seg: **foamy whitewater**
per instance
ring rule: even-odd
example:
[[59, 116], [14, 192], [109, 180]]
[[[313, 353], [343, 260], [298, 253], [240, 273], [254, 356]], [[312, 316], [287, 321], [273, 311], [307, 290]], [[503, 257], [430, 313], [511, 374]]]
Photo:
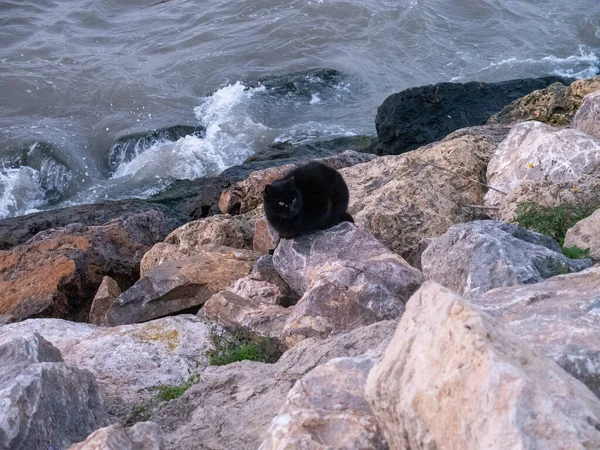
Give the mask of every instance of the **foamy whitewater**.
[[[19, 215], [45, 208], [129, 197], [146, 197], [160, 191], [177, 179], [190, 179], [218, 174], [228, 167], [242, 162], [257, 149], [275, 142], [300, 142], [333, 137], [375, 133], [374, 120], [377, 106], [392, 93], [411, 87], [445, 81], [499, 81], [516, 78], [558, 75], [580, 78], [597, 75], [600, 61], [600, 2], [596, 0], [519, 0], [275, 1], [216, 1], [200, 4], [188, 1], [90, 0], [11, 0], [0, 5], [0, 218]], [[122, 137], [166, 128], [176, 125], [196, 127], [204, 131], [175, 139], [163, 137], [125, 152], [113, 142]]]

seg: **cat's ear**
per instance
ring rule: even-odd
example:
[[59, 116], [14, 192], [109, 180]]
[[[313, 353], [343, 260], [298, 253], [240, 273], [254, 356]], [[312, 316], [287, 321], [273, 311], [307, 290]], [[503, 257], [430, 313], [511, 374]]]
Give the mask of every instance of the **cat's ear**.
[[273, 187], [271, 184], [267, 184], [264, 189], [263, 196], [265, 198], [272, 194], [274, 188]]

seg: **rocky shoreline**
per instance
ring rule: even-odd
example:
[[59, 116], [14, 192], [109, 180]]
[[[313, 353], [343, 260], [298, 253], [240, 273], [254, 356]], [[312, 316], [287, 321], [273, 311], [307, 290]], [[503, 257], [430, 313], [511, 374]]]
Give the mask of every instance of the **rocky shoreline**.
[[[551, 78], [496, 83], [443, 84], [412, 89], [390, 96], [377, 111], [377, 138], [357, 137], [301, 146], [273, 145], [216, 177], [178, 182], [153, 198], [102, 203], [48, 211], [0, 221], [0, 449], [332, 449], [531, 449], [600, 448], [600, 253], [600, 77], [577, 81]], [[354, 221], [292, 240], [280, 240], [264, 219], [260, 196], [265, 185], [314, 157], [338, 169], [348, 184]], [[212, 359], [221, 342], [267, 342], [278, 361], [254, 360], [214, 366]]]

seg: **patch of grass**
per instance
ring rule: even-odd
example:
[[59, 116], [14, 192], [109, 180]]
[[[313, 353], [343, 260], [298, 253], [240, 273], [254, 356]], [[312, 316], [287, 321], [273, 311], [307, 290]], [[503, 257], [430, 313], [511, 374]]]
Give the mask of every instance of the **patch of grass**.
[[127, 422], [127, 425], [145, 421], [149, 419], [152, 406], [151, 404], [141, 404], [139, 405], [135, 405], [132, 409], [131, 414]]
[[215, 346], [215, 350], [210, 350], [206, 353], [210, 360], [210, 364], [215, 366], [226, 365], [234, 362], [246, 360], [256, 361], [268, 363], [273, 363], [277, 361], [282, 354], [273, 344], [268, 336], [256, 338], [249, 338], [240, 333], [232, 336], [224, 333], [213, 330], [210, 335], [211, 340]]
[[182, 383], [178, 385], [163, 385], [157, 386], [158, 394], [157, 396], [160, 401], [166, 401], [176, 399], [182, 396], [191, 386], [199, 381], [200, 377], [196, 375], [191, 375], [189, 379]]
[[558, 242], [562, 248], [564, 245], [564, 240], [567, 230], [581, 220], [592, 214], [600, 205], [596, 204], [564, 204], [557, 206], [545, 206], [534, 203], [526, 202], [517, 204], [515, 222], [524, 227], [537, 232], [551, 236]]
[[568, 247], [564, 247], [563, 245], [562, 250], [562, 251], [564, 255], [571, 259], [574, 259], [589, 258], [590, 248], [584, 249], [582, 249], [576, 246]]

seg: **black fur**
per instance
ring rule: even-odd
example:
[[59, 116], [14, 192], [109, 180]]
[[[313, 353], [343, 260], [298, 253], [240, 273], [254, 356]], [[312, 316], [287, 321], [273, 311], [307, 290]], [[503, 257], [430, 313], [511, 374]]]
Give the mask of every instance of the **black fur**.
[[334, 169], [321, 163], [314, 161], [295, 169], [282, 178], [265, 187], [263, 195], [265, 213], [268, 221], [281, 237], [288, 239], [317, 230], [327, 229], [344, 221], [354, 222], [352, 216], [346, 212], [349, 199], [349, 194], [347, 186], [341, 175]]

